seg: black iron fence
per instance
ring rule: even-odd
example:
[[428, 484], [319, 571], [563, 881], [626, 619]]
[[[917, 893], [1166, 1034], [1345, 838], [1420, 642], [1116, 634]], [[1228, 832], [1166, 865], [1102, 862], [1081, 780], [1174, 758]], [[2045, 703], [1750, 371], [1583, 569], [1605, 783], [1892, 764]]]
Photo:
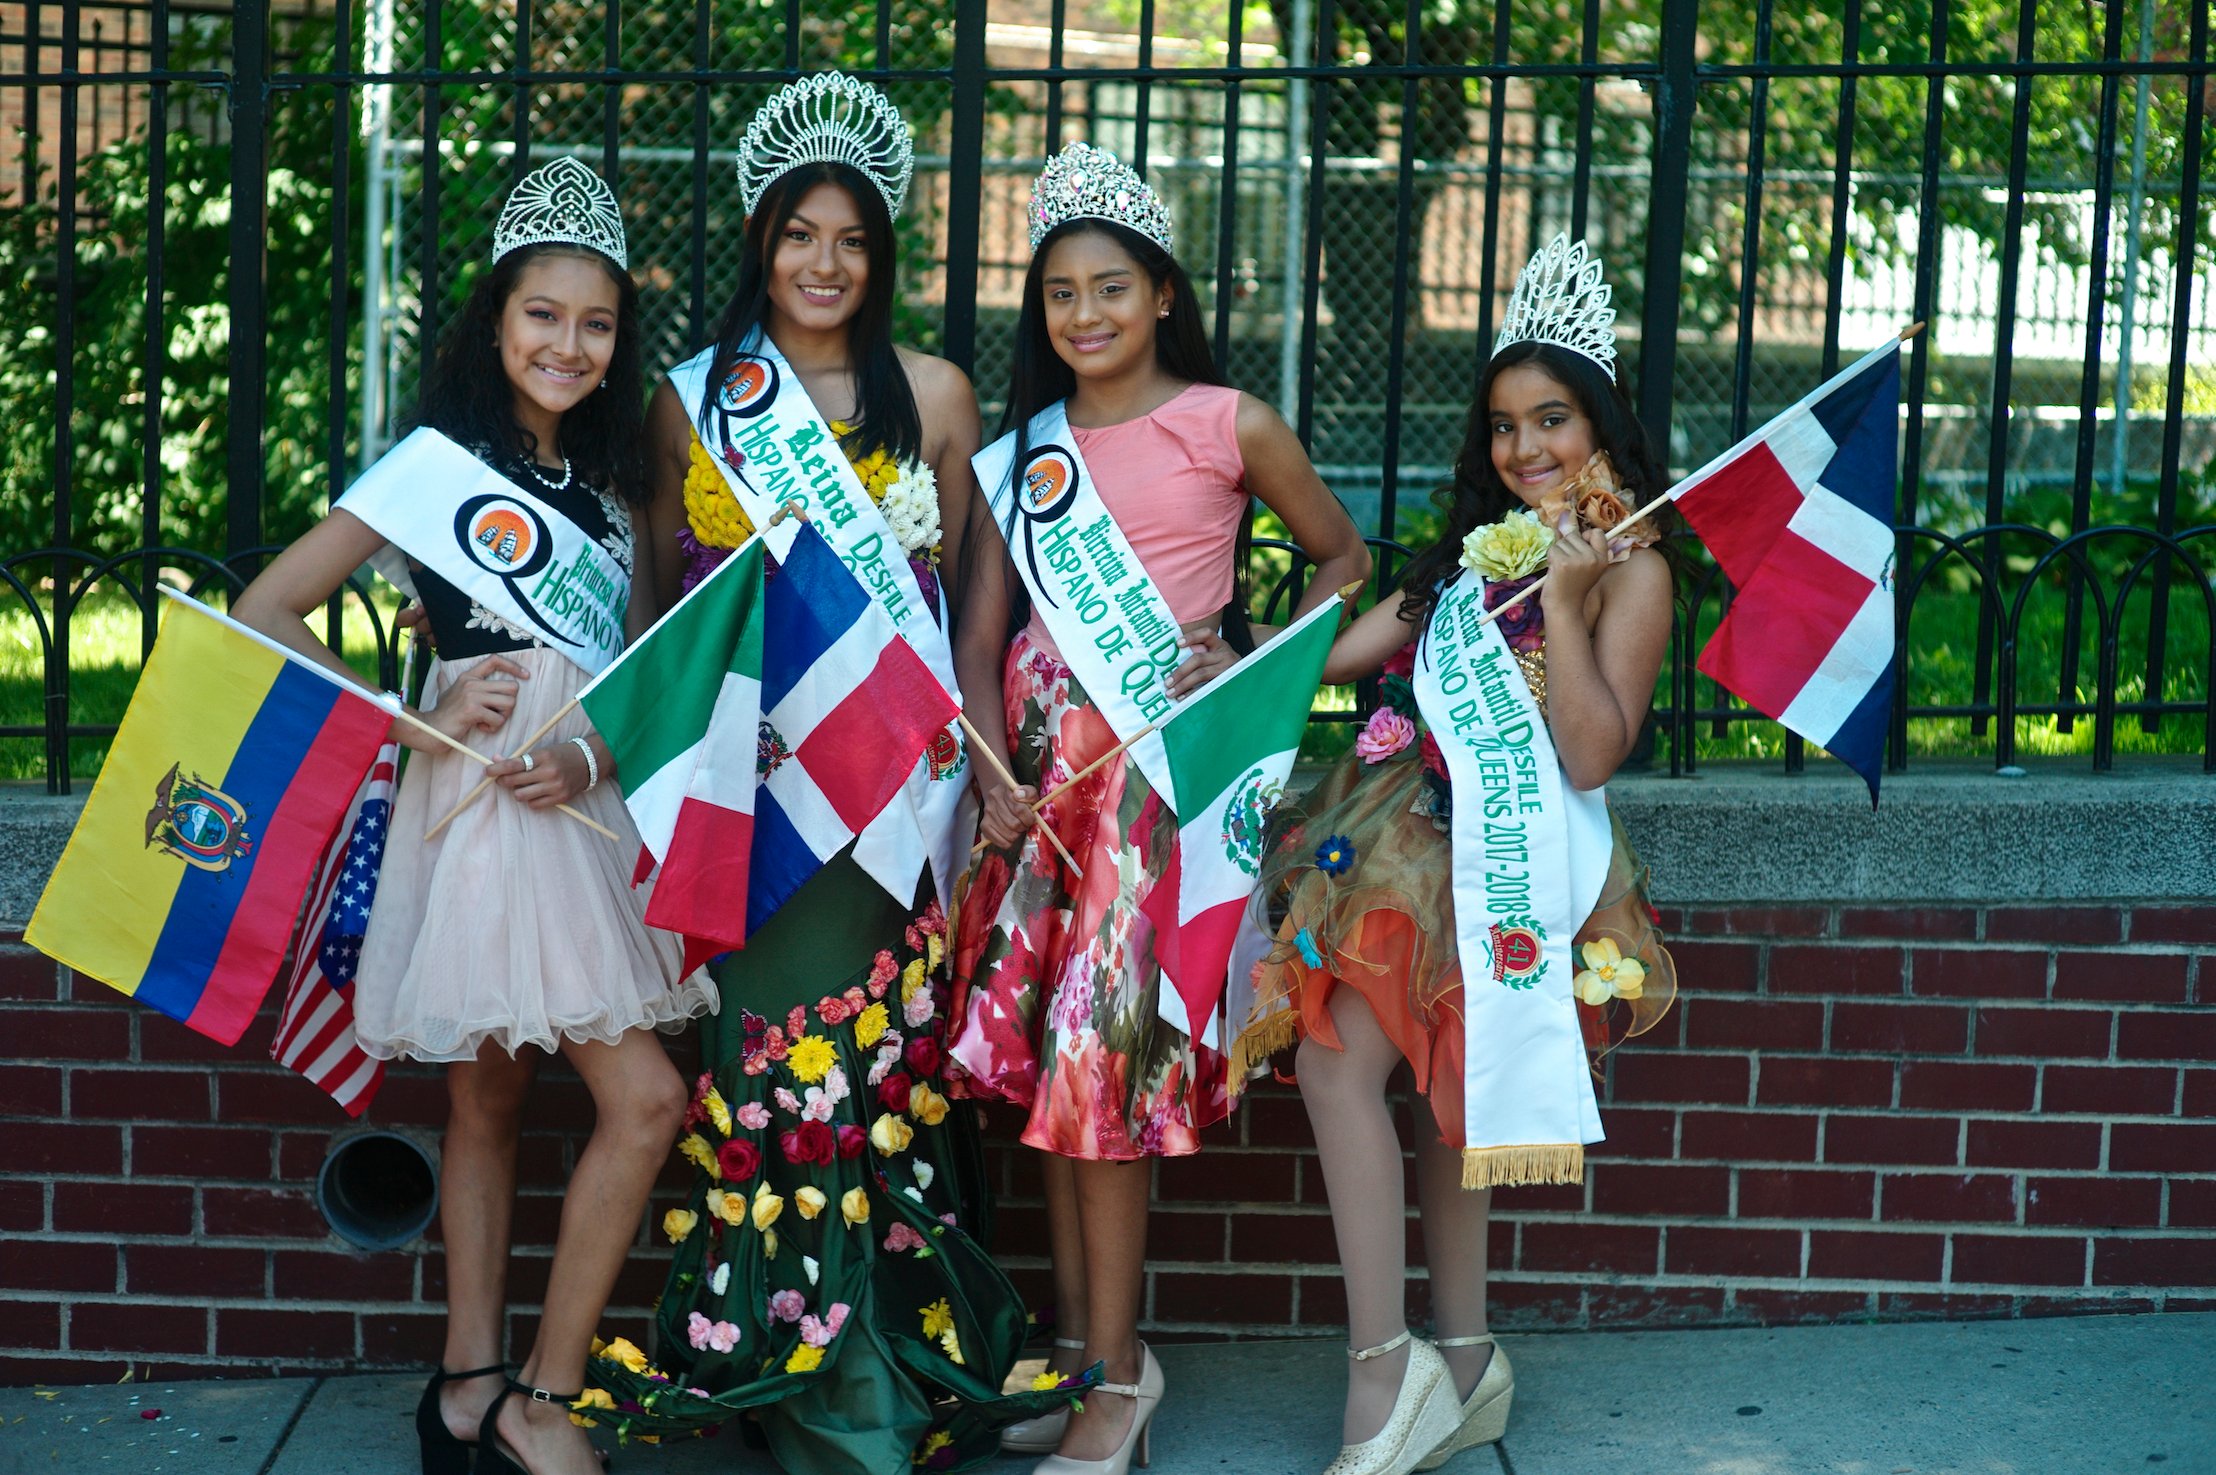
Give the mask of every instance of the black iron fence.
[[[135, 608], [142, 648], [153, 634], [155, 580], [233, 586], [386, 443], [506, 184], [550, 152], [583, 152], [620, 185], [653, 341], [667, 359], [701, 341], [730, 273], [739, 220], [728, 160], [752, 107], [797, 72], [838, 64], [885, 84], [916, 126], [922, 164], [903, 242], [904, 334], [970, 367], [991, 413], [1005, 384], [1027, 174], [1063, 140], [1085, 136], [1144, 162], [1176, 213], [1182, 257], [1204, 287], [1217, 354], [1240, 385], [1280, 405], [1386, 556], [1428, 535], [1425, 495], [1445, 470], [1517, 265], [1556, 228], [1595, 240], [1618, 287], [1625, 372], [1648, 428], [1680, 471], [1703, 461], [1852, 355], [1913, 320], [1930, 324], [1907, 366], [1902, 420], [1893, 767], [1923, 752], [1975, 752], [2006, 768], [2033, 751], [2186, 753], [2216, 771], [2216, 311], [2216, 224], [2201, 195], [2216, 88], [2207, 0], [1581, 1], [1575, 6], [1462, 0], [788, 0], [780, 7], [723, 0], [259, 0], [220, 7], [155, 0], [13, 0], [0, 4], [0, 123], [18, 130], [0, 188], [0, 576], [13, 596], [18, 689], [37, 710], [1, 709], [0, 747], [34, 745], [49, 789], [68, 789], [72, 741], [112, 734], [112, 713], [85, 711], [70, 633], [90, 603]], [[1656, 721], [1671, 767], [1755, 752], [1801, 769], [1801, 746], [1697, 675], [1693, 659], [1731, 594], [1691, 546]], [[1262, 587], [1299, 571], [1263, 541]], [[381, 665], [391, 652], [376, 604], [359, 589]]]

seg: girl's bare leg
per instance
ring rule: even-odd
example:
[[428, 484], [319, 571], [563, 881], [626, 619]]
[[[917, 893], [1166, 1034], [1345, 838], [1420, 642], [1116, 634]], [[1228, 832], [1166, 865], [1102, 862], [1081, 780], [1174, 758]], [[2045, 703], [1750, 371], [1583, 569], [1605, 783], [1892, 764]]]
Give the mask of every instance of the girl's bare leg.
[[[536, 1070], [536, 1055], [519, 1058], [488, 1042], [474, 1060], [448, 1066], [449, 1116], [440, 1154], [440, 1214], [448, 1309], [442, 1367], [453, 1372], [490, 1366], [503, 1362], [505, 1291], [517, 1173], [517, 1153], [524, 1102]], [[490, 1376], [442, 1386], [439, 1412], [451, 1433], [475, 1441], [482, 1415], [502, 1386], [499, 1378]]]

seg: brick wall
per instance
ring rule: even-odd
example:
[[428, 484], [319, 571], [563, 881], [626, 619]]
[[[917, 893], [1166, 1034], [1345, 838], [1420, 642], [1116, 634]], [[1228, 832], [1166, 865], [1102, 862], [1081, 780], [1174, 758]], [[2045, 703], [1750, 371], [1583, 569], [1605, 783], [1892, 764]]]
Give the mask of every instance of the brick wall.
[[[1491, 1244], [1496, 1317], [1506, 1327], [1660, 1326], [2216, 1307], [2216, 908], [2064, 906], [1986, 908], [1732, 907], [1669, 916], [1684, 993], [1660, 1029], [1614, 1056], [1603, 1108], [1610, 1140], [1592, 1153], [1585, 1187], [1498, 1192]], [[440, 1262], [435, 1243], [377, 1255], [352, 1252], [328, 1232], [312, 1203], [312, 1178], [345, 1119], [313, 1087], [265, 1061], [269, 1018], [229, 1052], [0, 936], [0, 1322], [0, 1380], [112, 1381], [127, 1362], [150, 1375], [419, 1364], [438, 1350]], [[1266, 1084], [1196, 1159], [1158, 1164], [1147, 1316], [1162, 1336], [1332, 1334], [1344, 1315], [1322, 1185], [1298, 1095]], [[574, 1076], [548, 1068], [524, 1145], [514, 1332], [527, 1337], [565, 1181], [591, 1110]], [[1036, 1167], [1004, 1112], [991, 1122], [1005, 1258], [1028, 1292], [1045, 1289]], [[392, 1073], [370, 1120], [435, 1131], [443, 1110], [440, 1074], [412, 1066]], [[644, 1233], [610, 1321], [636, 1333], [662, 1274]]]

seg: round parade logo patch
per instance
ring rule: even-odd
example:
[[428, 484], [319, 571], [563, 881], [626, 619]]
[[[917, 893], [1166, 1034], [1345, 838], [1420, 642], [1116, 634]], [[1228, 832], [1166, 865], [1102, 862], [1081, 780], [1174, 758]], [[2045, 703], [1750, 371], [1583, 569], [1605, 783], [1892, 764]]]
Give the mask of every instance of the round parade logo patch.
[[464, 553], [483, 570], [503, 579], [517, 579], [536, 573], [550, 557], [550, 531], [539, 513], [518, 499], [496, 494], [470, 498], [462, 505], [456, 520], [456, 533]]
[[753, 358], [740, 358], [725, 377], [717, 392], [717, 404], [725, 414], [747, 419], [766, 410], [776, 396], [778, 376], [775, 366], [767, 361]]
[[1527, 918], [1503, 923], [1495, 922], [1488, 928], [1487, 946], [1491, 974], [1494, 981], [1510, 988], [1529, 989], [1543, 966], [1545, 930], [1534, 920]]

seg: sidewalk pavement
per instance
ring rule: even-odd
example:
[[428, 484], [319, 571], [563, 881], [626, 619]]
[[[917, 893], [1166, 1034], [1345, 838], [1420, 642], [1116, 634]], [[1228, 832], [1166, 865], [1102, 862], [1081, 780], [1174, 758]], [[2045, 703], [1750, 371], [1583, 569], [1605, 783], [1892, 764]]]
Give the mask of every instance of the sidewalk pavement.
[[[2216, 1313], [1749, 1330], [1522, 1335], [1505, 1340], [1517, 1370], [1517, 1402], [1505, 1442], [1456, 1457], [1447, 1475], [1978, 1475], [2216, 1474]], [[417, 1467], [410, 1415], [421, 1375], [359, 1376], [0, 1390], [0, 1473], [107, 1470], [225, 1475], [406, 1475]], [[1315, 1475], [1335, 1453], [1344, 1362], [1336, 1345], [1309, 1340], [1171, 1346], [1159, 1349], [1169, 1385], [1154, 1443], [1154, 1475]], [[615, 1453], [614, 1475], [769, 1475], [776, 1467], [728, 1432], [717, 1440], [630, 1446]], [[1026, 1460], [1008, 1456], [984, 1467], [992, 1475], [1029, 1475]]]

